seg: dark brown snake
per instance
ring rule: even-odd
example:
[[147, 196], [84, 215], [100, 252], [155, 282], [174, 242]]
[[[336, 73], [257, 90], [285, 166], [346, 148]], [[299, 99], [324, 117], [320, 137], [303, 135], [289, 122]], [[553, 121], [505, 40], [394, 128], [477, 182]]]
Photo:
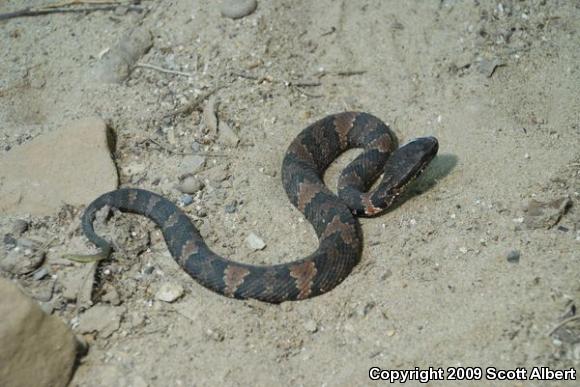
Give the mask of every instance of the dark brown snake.
[[[180, 266], [193, 278], [207, 288], [225, 296], [241, 299], [250, 298], [272, 303], [309, 298], [329, 291], [346, 278], [360, 259], [362, 250], [362, 234], [356, 216], [374, 216], [386, 210], [413, 180], [422, 172], [438, 151], [438, 141], [433, 137], [419, 138], [398, 149], [397, 138], [387, 125], [368, 113], [346, 112], [327, 116], [304, 129], [290, 145], [282, 163], [282, 181], [290, 201], [314, 227], [320, 243], [317, 250], [307, 257], [288, 263], [266, 266], [256, 266], [231, 261], [216, 254], [209, 249], [187, 215], [169, 200], [152, 192], [133, 188], [119, 189], [102, 195], [88, 206], [82, 218], [83, 231], [90, 240], [100, 248], [99, 257], [109, 257], [113, 246], [94, 232], [93, 223], [97, 211], [105, 205], [143, 215], [151, 219], [160, 227], [171, 254]], [[341, 172], [338, 183], [338, 197], [329, 190], [323, 181], [323, 172], [345, 150], [356, 147], [365, 150]], [[366, 192], [382, 173], [382, 180], [374, 190]]]

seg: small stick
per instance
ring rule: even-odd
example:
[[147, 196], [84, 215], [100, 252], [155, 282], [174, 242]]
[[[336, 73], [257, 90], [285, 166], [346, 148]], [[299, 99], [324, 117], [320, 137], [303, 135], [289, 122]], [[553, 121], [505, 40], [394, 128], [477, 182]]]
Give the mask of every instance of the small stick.
[[184, 115], [188, 114], [192, 112], [206, 99], [224, 87], [220, 85], [206, 92], [201, 94], [194, 98], [191, 102], [187, 103], [183, 106], [165, 115], [164, 118], [173, 117], [180, 115]]
[[293, 88], [298, 91], [302, 94], [308, 96], [308, 97], [317, 98], [323, 97], [323, 95], [317, 94], [312, 94], [307, 92], [299, 87], [295, 85], [293, 85]]
[[305, 80], [303, 81], [294, 81], [288, 82], [289, 84], [290, 85], [298, 87], [310, 87], [321, 86], [321, 82], [317, 81], [311, 81]]
[[169, 74], [179, 75], [189, 77], [193, 77], [193, 74], [188, 73], [184, 72], [167, 69], [153, 65], [145, 63], [138, 63], [133, 67], [137, 67], [150, 69]]
[[348, 76], [365, 74], [368, 71], [364, 70], [347, 70], [345, 71], [341, 71], [337, 72], [337, 75], [342, 76]]
[[69, 1], [64, 1], [57, 3], [49, 4], [42, 7], [43, 8], [60, 8], [69, 6], [82, 4], [89, 5], [100, 5], [107, 4], [109, 5], [116, 4], [118, 5], [124, 2], [120, 1], [104, 0], [67, 0]]
[[[0, 20], [6, 20], [14, 18], [23, 17], [28, 17], [59, 13], [86, 13], [100, 11], [113, 11], [117, 8], [116, 4], [115, 6], [99, 6], [95, 7], [73, 8], [50, 8], [52, 7], [34, 8], [30, 7], [18, 11], [0, 14]], [[128, 6], [128, 10], [132, 11], [141, 12], [143, 11], [143, 8], [138, 6]]]
[[554, 333], [560, 328], [568, 323], [576, 320], [580, 320], [580, 315], [576, 315], [565, 319], [563, 320], [549, 331], [546, 336], [550, 336]]
[[253, 80], [257, 80], [261, 79], [259, 77], [244, 73], [238, 72], [231, 72], [231, 74], [237, 76], [241, 78]]
[[332, 26], [330, 30], [321, 34], [321, 36], [326, 36], [331, 34], [335, 32], [336, 32], [336, 27]]

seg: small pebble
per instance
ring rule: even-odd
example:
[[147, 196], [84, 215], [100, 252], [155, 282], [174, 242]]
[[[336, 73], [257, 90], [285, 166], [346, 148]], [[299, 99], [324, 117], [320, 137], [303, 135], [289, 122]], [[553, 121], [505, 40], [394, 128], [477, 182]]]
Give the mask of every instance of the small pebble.
[[195, 152], [199, 152], [201, 149], [201, 144], [195, 141], [194, 141], [191, 146], [192, 151]]
[[121, 299], [117, 290], [114, 286], [110, 285], [104, 287], [105, 291], [105, 292], [101, 299], [104, 302], [108, 303], [112, 305], [117, 306], [121, 304]]
[[218, 126], [219, 136], [218, 141], [225, 145], [232, 147], [236, 147], [240, 141], [239, 138], [232, 128], [224, 121], [220, 121]]
[[143, 270], [144, 274], [149, 275], [153, 273], [155, 269], [156, 268], [152, 265], [146, 265], [144, 269]]
[[380, 279], [384, 281], [385, 280], [392, 276], [393, 273], [392, 272], [390, 269], [388, 269], [383, 273], [381, 274]]
[[202, 169], [206, 162], [205, 157], [197, 155], [186, 155], [181, 161], [178, 170], [181, 175], [187, 175], [196, 173]]
[[41, 280], [48, 275], [48, 270], [45, 268], [43, 267], [39, 269], [33, 274], [33, 279], [37, 281]]
[[517, 250], [511, 250], [507, 255], [507, 261], [511, 263], [518, 263], [520, 259], [520, 252]]
[[305, 330], [311, 333], [315, 333], [318, 329], [318, 327], [316, 321], [312, 320], [309, 320], [305, 322], [304, 325]]
[[235, 19], [241, 18], [250, 14], [254, 12], [257, 6], [257, 0], [223, 0], [221, 6], [221, 12], [222, 16], [230, 18]]
[[205, 184], [204, 183], [201, 179], [196, 178], [192, 176], [187, 176], [177, 187], [177, 189], [181, 192], [187, 194], [194, 194], [204, 188]]
[[195, 208], [195, 214], [199, 217], [205, 217], [207, 216], [207, 212], [206, 208], [199, 206]]
[[225, 212], [231, 214], [231, 213], [235, 213], [237, 209], [237, 204], [238, 204], [236, 200], [234, 200], [228, 204], [224, 207]]
[[181, 206], [187, 206], [193, 203], [193, 198], [192, 196], [188, 194], [184, 194], [179, 198], [179, 202]]
[[488, 78], [492, 76], [497, 68], [498, 67], [507, 65], [506, 64], [506, 63], [500, 59], [496, 58], [490, 60], [486, 59], [482, 59], [477, 63], [479, 71], [483, 74], [487, 76]]
[[221, 165], [207, 170], [206, 174], [207, 178], [217, 186], [220, 183], [226, 180], [230, 177], [230, 175], [227, 169], [227, 166]]
[[357, 308], [356, 312], [358, 316], [363, 317], [367, 315], [376, 305], [376, 303], [372, 301], [369, 301], [371, 302], [367, 302], [365, 305], [361, 305], [361, 306]]
[[225, 334], [219, 329], [207, 329], [205, 332], [205, 336], [210, 339], [217, 342], [221, 342], [225, 339]]
[[258, 236], [254, 233], [252, 232], [247, 236], [245, 241], [250, 248], [256, 251], [264, 249], [266, 246], [265, 242]]
[[161, 285], [155, 296], [158, 300], [170, 303], [174, 302], [178, 299], [183, 295], [184, 291], [183, 287], [176, 283], [168, 282]]
[[580, 343], [577, 343], [574, 348], [573, 353], [575, 359], [580, 361]]

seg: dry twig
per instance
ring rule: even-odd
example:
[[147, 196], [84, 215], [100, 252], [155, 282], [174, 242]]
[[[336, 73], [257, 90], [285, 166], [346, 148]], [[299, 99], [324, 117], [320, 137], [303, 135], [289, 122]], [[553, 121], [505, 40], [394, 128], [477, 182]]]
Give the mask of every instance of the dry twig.
[[338, 71], [337, 74], [339, 76], [346, 76], [361, 75], [366, 73], [368, 71], [364, 70], [346, 70], [344, 71]]
[[[17, 11], [0, 14], [0, 20], [6, 20], [21, 17], [26, 17], [46, 15], [57, 13], [86, 13], [100, 11], [114, 11], [118, 6], [126, 4], [126, 2], [114, 1], [103, 2], [91, 1], [73, 0], [73, 1], [56, 4], [51, 4], [41, 7], [29, 7]], [[128, 5], [126, 10], [139, 12], [143, 11], [143, 8], [135, 5]], [[75, 4], [87, 4], [92, 6], [86, 7], [69, 7]], [[111, 4], [101, 6], [100, 4]]]
[[187, 103], [183, 106], [165, 115], [164, 118], [173, 117], [180, 115], [184, 115], [188, 114], [192, 112], [204, 101], [209, 97], [225, 86], [220, 85], [216, 87], [198, 95], [191, 101]]
[[[0, 14], [0, 20], [6, 20], [21, 17], [28, 17], [59, 13], [86, 13], [100, 11], [112, 11], [121, 5], [136, 3], [133, 1], [129, 2], [117, 1], [95, 1], [72, 0], [59, 3], [55, 3], [40, 7], [28, 7], [17, 11]], [[127, 5], [127, 9], [130, 11], [135, 11], [139, 12], [144, 11], [142, 7], [134, 5]], [[89, 5], [85, 7], [70, 7], [78, 4]]]
[[550, 330], [547, 334], [547, 336], [551, 336], [554, 333], [559, 329], [565, 325], [573, 321], [580, 320], [580, 315], [576, 315], [571, 317], [570, 317], [563, 320]]
[[171, 74], [189, 77], [193, 77], [193, 74], [174, 70], [167, 69], [157, 66], [145, 63], [138, 63], [133, 67], [138, 67], [143, 68], [150, 69], [169, 74]]

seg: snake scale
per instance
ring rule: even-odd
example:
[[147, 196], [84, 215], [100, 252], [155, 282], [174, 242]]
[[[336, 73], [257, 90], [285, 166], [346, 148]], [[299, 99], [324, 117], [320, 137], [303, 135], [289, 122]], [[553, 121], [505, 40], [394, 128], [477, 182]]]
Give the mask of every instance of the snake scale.
[[[154, 221], [161, 229], [171, 255], [188, 274], [206, 288], [226, 296], [241, 299], [250, 298], [272, 303], [309, 298], [329, 291], [343, 281], [359, 261], [362, 253], [362, 234], [356, 216], [375, 216], [386, 210], [405, 189], [426, 167], [438, 152], [438, 141], [433, 137], [419, 138], [399, 148], [396, 137], [389, 127], [376, 117], [363, 112], [345, 112], [327, 116], [307, 127], [293, 140], [284, 157], [282, 165], [282, 182], [290, 200], [312, 225], [319, 239], [319, 247], [309, 256], [292, 262], [268, 266], [259, 266], [240, 263], [221, 257], [210, 250], [187, 215], [172, 202], [152, 192], [134, 188], [123, 188], [103, 194], [91, 203], [83, 214], [82, 227], [85, 234], [100, 250], [98, 257], [108, 258], [113, 249], [111, 244], [96, 234], [93, 227], [96, 211], [105, 206], [143, 215]], [[323, 172], [345, 150], [356, 147], [364, 150], [341, 172], [338, 182], [338, 196], [331, 192], [323, 181]], [[382, 179], [375, 189], [367, 191], [382, 174]]]

